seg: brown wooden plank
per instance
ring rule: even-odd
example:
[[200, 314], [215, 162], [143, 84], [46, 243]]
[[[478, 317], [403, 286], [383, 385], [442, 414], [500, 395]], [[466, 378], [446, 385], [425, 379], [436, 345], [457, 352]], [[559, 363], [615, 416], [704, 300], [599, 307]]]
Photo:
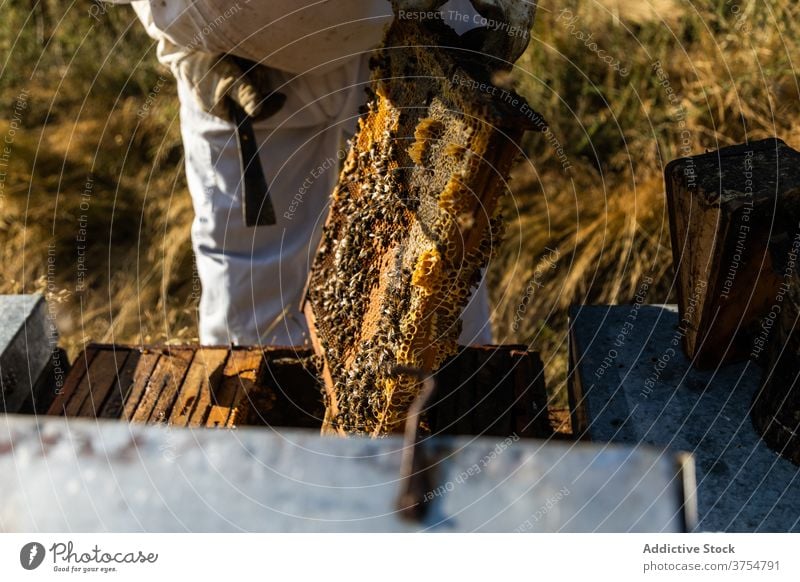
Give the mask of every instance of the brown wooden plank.
[[753, 402], [751, 416], [755, 427], [769, 447], [795, 464], [800, 466], [800, 332], [797, 325], [800, 320], [800, 275], [795, 271], [788, 283], [788, 288], [779, 314], [765, 349], [764, 370], [760, 387]]
[[516, 429], [513, 422], [514, 410], [514, 387], [515, 373], [513, 367], [514, 362], [508, 349], [503, 347], [490, 347], [478, 349], [477, 366], [472, 384], [472, 398], [473, 434], [482, 434], [488, 436], [511, 436]]
[[[324, 359], [321, 377], [327, 398], [327, 406], [321, 430], [321, 434], [331, 436], [339, 435], [343, 437], [346, 433], [342, 430], [335, 427], [332, 422], [339, 412], [337, 398], [334, 383], [331, 374], [327, 359]], [[309, 330], [309, 337], [315, 353], [321, 355], [325, 353], [317, 333], [316, 321], [313, 308], [310, 302], [306, 302], [303, 306], [303, 312], [307, 321]], [[330, 214], [327, 220], [331, 220]]]
[[590, 440], [589, 431], [589, 413], [587, 409], [585, 393], [579, 368], [582, 351], [576, 331], [575, 321], [581, 308], [573, 306], [570, 310], [569, 321], [569, 347], [568, 356], [569, 360], [567, 381], [568, 399], [571, 421], [571, 432], [576, 440]]
[[510, 353], [513, 369], [514, 391], [514, 417], [512, 421], [514, 425], [514, 432], [521, 437], [532, 436], [538, 436], [535, 429], [538, 424], [542, 415], [547, 419], [546, 407], [542, 412], [534, 400], [533, 395], [536, 380], [531, 354], [526, 351], [515, 350]]
[[231, 426], [236, 422], [238, 409], [246, 405], [249, 399], [249, 395], [255, 388], [264, 360], [263, 353], [257, 349], [233, 350], [225, 366], [222, 382], [216, 392], [212, 393], [213, 403], [206, 425], [210, 427], [222, 427]]
[[465, 389], [465, 384], [475, 367], [475, 352], [473, 348], [462, 347], [457, 355], [447, 361], [437, 373], [435, 377], [437, 388], [433, 404], [427, 413], [430, 419], [432, 431], [436, 434], [457, 434], [456, 425], [460, 422], [459, 393]]
[[112, 387], [106, 400], [102, 405], [98, 418], [117, 419], [121, 418], [126, 400], [132, 388], [137, 373], [144, 378], [149, 377], [160, 355], [152, 353], [146, 354], [138, 348], [131, 348], [128, 357], [119, 372], [116, 381]]
[[201, 384], [199, 388], [196, 405], [189, 418], [187, 426], [192, 427], [200, 427], [205, 426], [208, 418], [215, 403], [215, 395], [219, 392], [224, 376], [224, 371], [233, 351], [227, 349], [227, 354], [225, 362], [222, 366], [222, 371], [216, 374], [209, 376], [209, 381]]
[[57, 394], [47, 413], [49, 415], [63, 415], [66, 406], [77, 388], [83, 380], [97, 352], [96, 346], [89, 344], [81, 353], [75, 361], [61, 389], [61, 392]]
[[196, 356], [198, 347], [191, 347], [191, 358], [190, 363], [183, 375], [180, 381], [167, 382], [162, 391], [157, 395], [157, 399], [149, 418], [150, 422], [159, 423], [167, 423], [171, 415], [173, 405], [184, 388], [186, 376]]
[[211, 405], [206, 422], [206, 426], [210, 428], [223, 428], [227, 426], [228, 420], [231, 413], [231, 407], [219, 405]]
[[[495, 382], [498, 378], [493, 378], [488, 372], [487, 364], [490, 354], [487, 350], [467, 348], [469, 359], [461, 360], [457, 366], [458, 370], [458, 383], [453, 393], [451, 403], [453, 407], [454, 420], [451, 429], [453, 433], [466, 435], [475, 434], [475, 422], [479, 413], [477, 403], [487, 392], [491, 392], [496, 389]], [[469, 362], [469, 365], [461, 365], [461, 361]], [[485, 381], [484, 385], [480, 383], [481, 376]], [[481, 385], [480, 393], [476, 388]], [[485, 399], [481, 404], [486, 404]]]
[[240, 382], [238, 384], [237, 394], [235, 398], [235, 403], [231, 416], [228, 420], [228, 426], [235, 426], [239, 421], [244, 419], [246, 415], [246, 411], [253, 407], [254, 401], [255, 393], [264, 375], [265, 359], [263, 351], [256, 349], [247, 352], [247, 357], [243, 359], [238, 373]]
[[528, 352], [524, 346], [501, 346], [464, 347], [436, 373], [437, 390], [427, 413], [429, 425], [433, 434], [454, 435], [479, 435], [508, 437], [515, 434], [521, 437], [546, 438], [552, 434], [547, 415], [547, 398], [541, 360], [536, 352]]
[[119, 349], [100, 349], [94, 358], [84, 379], [88, 388], [83, 395], [77, 392], [67, 405], [65, 412], [66, 416], [91, 417], [96, 417], [97, 410], [100, 409], [106, 397], [116, 382], [119, 370], [124, 364], [129, 352], [126, 348]]
[[487, 432], [494, 423], [501, 412], [496, 405], [506, 387], [506, 381], [504, 377], [508, 372], [508, 368], [503, 370], [495, 365], [498, 358], [504, 358], [505, 354], [499, 353], [493, 348], [474, 348], [474, 365], [466, 374], [463, 388], [459, 392], [457, 401], [459, 406], [458, 414], [460, 419], [455, 428], [459, 434], [481, 434], [488, 436], [493, 433]]
[[130, 402], [126, 403], [124, 416], [132, 422], [147, 422], [150, 418], [159, 395], [172, 384], [180, 385], [188, 369], [194, 353], [193, 349], [166, 347], [162, 351], [161, 357], [152, 373], [144, 385], [144, 389], [138, 403], [134, 405]]
[[199, 348], [184, 379], [182, 388], [179, 393], [168, 420], [169, 425], [184, 426], [189, 426], [194, 413], [197, 411], [195, 426], [200, 426], [205, 419], [211, 400], [212, 387], [216, 387], [221, 380], [224, 367], [230, 350], [226, 348]]
[[132, 384], [123, 403], [123, 409], [120, 417], [129, 421], [132, 417], [137, 407], [144, 394], [152, 374], [164, 354], [162, 350], [158, 349], [146, 348], [143, 352], [138, 365], [134, 373]]
[[546, 387], [544, 368], [539, 353], [525, 350], [512, 350], [511, 355], [515, 370], [514, 387], [515, 401], [515, 423], [517, 434], [522, 437], [539, 438], [549, 438], [553, 433], [548, 413], [548, 403], [549, 399]]

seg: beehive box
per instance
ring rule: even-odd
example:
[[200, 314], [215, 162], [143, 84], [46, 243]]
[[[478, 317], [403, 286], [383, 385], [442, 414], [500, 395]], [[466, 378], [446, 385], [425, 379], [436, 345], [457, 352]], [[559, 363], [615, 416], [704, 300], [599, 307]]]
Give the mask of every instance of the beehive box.
[[[231, 428], [239, 426], [267, 426], [321, 429], [324, 415], [320, 361], [309, 348], [283, 348], [172, 346], [141, 347], [93, 344], [87, 347], [76, 360], [47, 414], [72, 417], [119, 419], [137, 423], [154, 423], [188, 427]], [[461, 348], [458, 354], [443, 365], [435, 378], [437, 389], [424, 415], [425, 426], [434, 434], [536, 437], [549, 438], [559, 432], [558, 420], [550, 421], [542, 364], [538, 355], [519, 346]]]
[[800, 154], [778, 139], [767, 139], [733, 146], [691, 157], [674, 160], [664, 168], [673, 257], [676, 271], [676, 285], [681, 318], [680, 328], [686, 353], [697, 368], [711, 368], [761, 355], [765, 341], [758, 342], [762, 329], [762, 320], [782, 299], [780, 289], [785, 281], [785, 266], [773, 256], [786, 256], [800, 230], [797, 220], [800, 206]]
[[291, 348], [247, 348], [172, 346], [135, 347], [115, 345], [89, 345], [79, 356], [48, 413], [73, 417], [121, 419], [139, 423], [162, 423], [176, 426], [229, 428], [242, 425], [271, 425], [316, 428], [324, 411], [319, 394], [318, 360], [310, 350]]
[[395, 373], [397, 366], [413, 368], [427, 376], [457, 352], [461, 314], [502, 231], [497, 202], [507, 188], [507, 179], [524, 131], [544, 125], [521, 97], [491, 85], [489, 66], [476, 52], [456, 49], [460, 39], [439, 21], [422, 27], [418, 22], [397, 19], [387, 34], [384, 46], [373, 59], [373, 78], [369, 101], [333, 195], [332, 206], [309, 282], [305, 312], [311, 327], [315, 350], [325, 358], [323, 374], [327, 396], [327, 427], [334, 432], [380, 434], [400, 430], [408, 407], [420, 390], [418, 377]]

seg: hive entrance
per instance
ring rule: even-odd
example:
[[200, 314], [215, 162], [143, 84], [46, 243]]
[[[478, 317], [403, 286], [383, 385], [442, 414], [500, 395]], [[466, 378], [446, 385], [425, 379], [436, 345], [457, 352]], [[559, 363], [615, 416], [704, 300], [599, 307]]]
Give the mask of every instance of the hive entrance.
[[421, 23], [396, 19], [374, 60], [370, 97], [341, 173], [309, 283], [305, 309], [316, 350], [324, 357], [328, 428], [341, 432], [380, 434], [398, 430], [419, 387], [416, 377], [392, 374], [396, 366], [412, 367], [428, 375], [456, 353], [461, 327], [460, 316], [500, 235], [501, 223], [496, 211], [524, 131], [542, 124], [522, 98], [491, 85], [489, 64], [478, 54], [457, 48], [460, 39], [441, 22]]

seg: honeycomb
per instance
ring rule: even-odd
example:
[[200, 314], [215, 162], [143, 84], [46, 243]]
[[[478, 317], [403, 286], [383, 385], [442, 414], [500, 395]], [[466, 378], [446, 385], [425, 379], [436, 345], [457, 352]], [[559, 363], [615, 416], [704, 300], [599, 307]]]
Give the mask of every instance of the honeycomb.
[[416, 378], [393, 373], [398, 365], [431, 373], [457, 351], [461, 315], [501, 234], [502, 220], [498, 213], [498, 199], [505, 193], [509, 171], [520, 150], [519, 143], [526, 130], [543, 127], [541, 119], [513, 91], [502, 91], [491, 84], [491, 65], [475, 52], [460, 49], [458, 36], [438, 21], [419, 22], [396, 19], [371, 63], [372, 77], [368, 98], [332, 198], [331, 208], [309, 281], [305, 308], [315, 349], [324, 356], [328, 431], [380, 435], [400, 431], [411, 403], [421, 388]]

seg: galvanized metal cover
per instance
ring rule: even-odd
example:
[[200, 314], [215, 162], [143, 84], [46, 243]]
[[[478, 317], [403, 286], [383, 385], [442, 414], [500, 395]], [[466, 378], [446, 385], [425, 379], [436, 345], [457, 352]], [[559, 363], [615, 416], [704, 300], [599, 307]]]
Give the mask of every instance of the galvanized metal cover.
[[402, 441], [393, 437], [379, 440], [323, 438], [311, 431], [254, 429], [226, 430], [184, 429], [103, 421], [40, 417], [4, 416], [0, 418], [0, 529], [11, 531], [204, 531], [345, 532], [353, 531], [538, 532], [552, 531], [675, 532], [684, 530], [684, 491], [693, 491], [692, 462], [654, 448], [580, 444], [526, 440], [455, 437], [433, 439], [424, 450], [437, 461], [430, 492], [431, 508], [423, 523], [402, 521], [396, 511]]

